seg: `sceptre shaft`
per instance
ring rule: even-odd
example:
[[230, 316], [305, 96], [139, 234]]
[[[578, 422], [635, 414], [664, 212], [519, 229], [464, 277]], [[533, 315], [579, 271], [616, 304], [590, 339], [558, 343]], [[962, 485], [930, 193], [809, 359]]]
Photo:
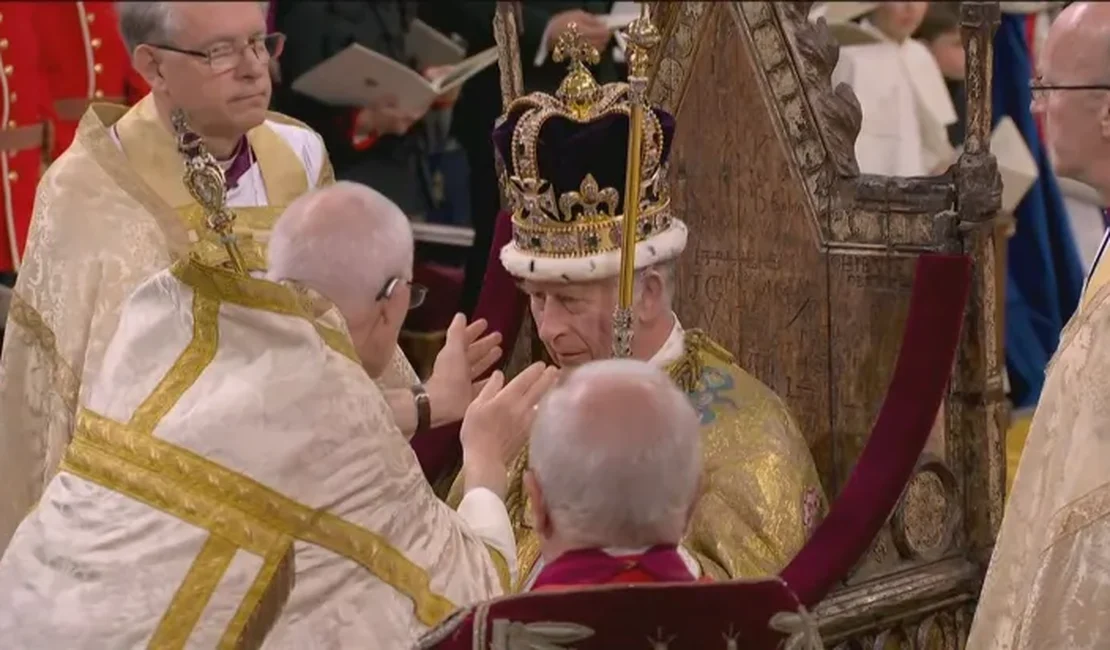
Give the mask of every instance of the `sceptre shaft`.
[[618, 304], [613, 317], [613, 356], [619, 358], [631, 357], [634, 286], [635, 274], [635, 256], [642, 184], [643, 130], [651, 51], [660, 42], [660, 34], [650, 19], [648, 3], [641, 3], [641, 16], [631, 23], [627, 32], [627, 45], [630, 97], [629, 132], [621, 244], [621, 260], [619, 282]]

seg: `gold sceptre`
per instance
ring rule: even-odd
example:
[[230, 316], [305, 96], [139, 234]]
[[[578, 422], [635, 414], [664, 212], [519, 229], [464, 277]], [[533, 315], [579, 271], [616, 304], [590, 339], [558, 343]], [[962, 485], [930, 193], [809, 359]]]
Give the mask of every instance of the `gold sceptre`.
[[630, 358], [633, 333], [633, 304], [635, 269], [635, 254], [642, 182], [642, 151], [644, 115], [650, 70], [650, 52], [660, 42], [660, 34], [650, 19], [648, 3], [644, 2], [641, 6], [641, 15], [629, 25], [626, 35], [629, 73], [630, 103], [628, 150], [624, 200], [624, 219], [622, 227], [618, 304], [613, 317], [613, 355], [618, 358]]
[[233, 229], [236, 216], [226, 205], [226, 180], [224, 171], [215, 158], [206, 148], [201, 137], [189, 128], [184, 110], [176, 109], [171, 115], [171, 121], [177, 140], [178, 151], [185, 158], [184, 185], [191, 195], [203, 209], [208, 227], [218, 235], [228, 254], [233, 270], [240, 274], [247, 275], [246, 264], [237, 242]]

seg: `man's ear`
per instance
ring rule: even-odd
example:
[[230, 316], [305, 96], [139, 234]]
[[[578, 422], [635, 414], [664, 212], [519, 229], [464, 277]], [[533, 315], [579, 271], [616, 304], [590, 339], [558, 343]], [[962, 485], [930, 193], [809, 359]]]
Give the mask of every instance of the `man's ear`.
[[523, 477], [523, 486], [528, 497], [533, 527], [541, 539], [549, 538], [552, 532], [551, 524], [542, 490], [532, 470], [525, 470]]
[[394, 292], [378, 312], [378, 316], [377, 320], [383, 325], [391, 326], [394, 325], [402, 325], [407, 316], [409, 303], [398, 295], [399, 292]]
[[160, 63], [154, 48], [148, 45], [143, 44], [136, 47], [132, 56], [132, 64], [135, 70], [140, 74], [150, 87], [151, 89], [162, 90], [164, 86], [164, 80], [160, 71]]
[[663, 277], [658, 271], [652, 270], [645, 273], [641, 281], [640, 292], [640, 299], [636, 305], [637, 319], [646, 324], [650, 324], [667, 315], [665, 307], [665, 289]]

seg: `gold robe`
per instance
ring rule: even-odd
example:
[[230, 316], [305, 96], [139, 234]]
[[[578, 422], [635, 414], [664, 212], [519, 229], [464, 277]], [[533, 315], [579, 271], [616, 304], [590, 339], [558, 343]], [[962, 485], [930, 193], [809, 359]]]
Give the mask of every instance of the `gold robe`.
[[18, 528], [0, 562], [0, 637], [5, 648], [257, 648], [265, 636], [265, 648], [405, 648], [458, 607], [500, 595], [511, 580], [508, 561], [516, 553], [511, 526], [502, 501], [489, 490], [473, 489], [456, 513], [434, 495], [405, 436], [398, 430], [383, 395], [360, 366], [339, 312], [316, 294], [207, 267], [189, 259], [142, 282], [123, 305], [117, 330], [104, 353], [101, 372], [85, 389], [73, 441], [38, 505]]
[[[686, 559], [699, 573], [716, 579], [749, 578], [777, 574], [802, 547], [826, 510], [826, 502], [811, 452], [784, 403], [773, 391], [736, 365], [731, 355], [699, 330], [683, 331], [677, 321], [673, 333], [651, 362], [665, 367], [672, 378], [690, 397], [701, 417], [704, 460], [702, 493], [681, 551]], [[506, 500], [518, 547], [517, 590], [525, 590], [540, 567], [539, 539], [531, 527], [530, 504], [521, 484], [528, 457], [525, 452], [512, 466]], [[461, 496], [461, 481], [456, 481], [448, 501], [455, 504]]]
[[979, 602], [967, 647], [982, 650], [1100, 650], [1110, 647], [1110, 624], [1105, 617], [1110, 605], [1110, 391], [1110, 262], [1099, 261], [1086, 288], [1082, 305], [1062, 333], [1060, 344], [1046, 371], [1046, 381], [1032, 421]]
[[[39, 184], [27, 249], [10, 308], [0, 369], [0, 552], [54, 473], [74, 425], [74, 416], [84, 384], [98, 372], [104, 348], [116, 327], [120, 303], [142, 281], [191, 251], [212, 262], [222, 254], [222, 248], [203, 226], [203, 215], [182, 184], [183, 163], [172, 134], [157, 120], [151, 96], [132, 107], [96, 104], [82, 118], [73, 145], [49, 167]], [[250, 171], [258, 180], [253, 188], [241, 183], [240, 191], [254, 190], [254, 196], [229, 193], [228, 204], [237, 211], [246, 259], [255, 269], [263, 265], [265, 236], [284, 206], [308, 189], [335, 181], [321, 138], [299, 122], [272, 112], [264, 123], [246, 135], [258, 164]], [[398, 353], [386, 383], [406, 384], [416, 377]]]

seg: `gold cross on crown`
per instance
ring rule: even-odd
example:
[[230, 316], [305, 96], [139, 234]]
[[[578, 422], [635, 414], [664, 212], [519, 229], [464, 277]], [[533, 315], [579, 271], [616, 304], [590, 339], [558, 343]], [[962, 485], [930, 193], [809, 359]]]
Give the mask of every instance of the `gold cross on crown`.
[[553, 55], [553, 60], [558, 63], [569, 59], [573, 70], [574, 66], [595, 65], [600, 61], [599, 52], [580, 35], [577, 24], [572, 22], [557, 40]]
[[602, 90], [585, 65], [596, 65], [600, 60], [598, 51], [582, 38], [575, 23], [570, 23], [567, 29], [558, 38], [553, 54], [553, 60], [558, 63], [568, 59], [570, 63], [568, 74], [557, 89], [556, 96], [566, 104], [571, 113], [579, 119], [585, 119]]

